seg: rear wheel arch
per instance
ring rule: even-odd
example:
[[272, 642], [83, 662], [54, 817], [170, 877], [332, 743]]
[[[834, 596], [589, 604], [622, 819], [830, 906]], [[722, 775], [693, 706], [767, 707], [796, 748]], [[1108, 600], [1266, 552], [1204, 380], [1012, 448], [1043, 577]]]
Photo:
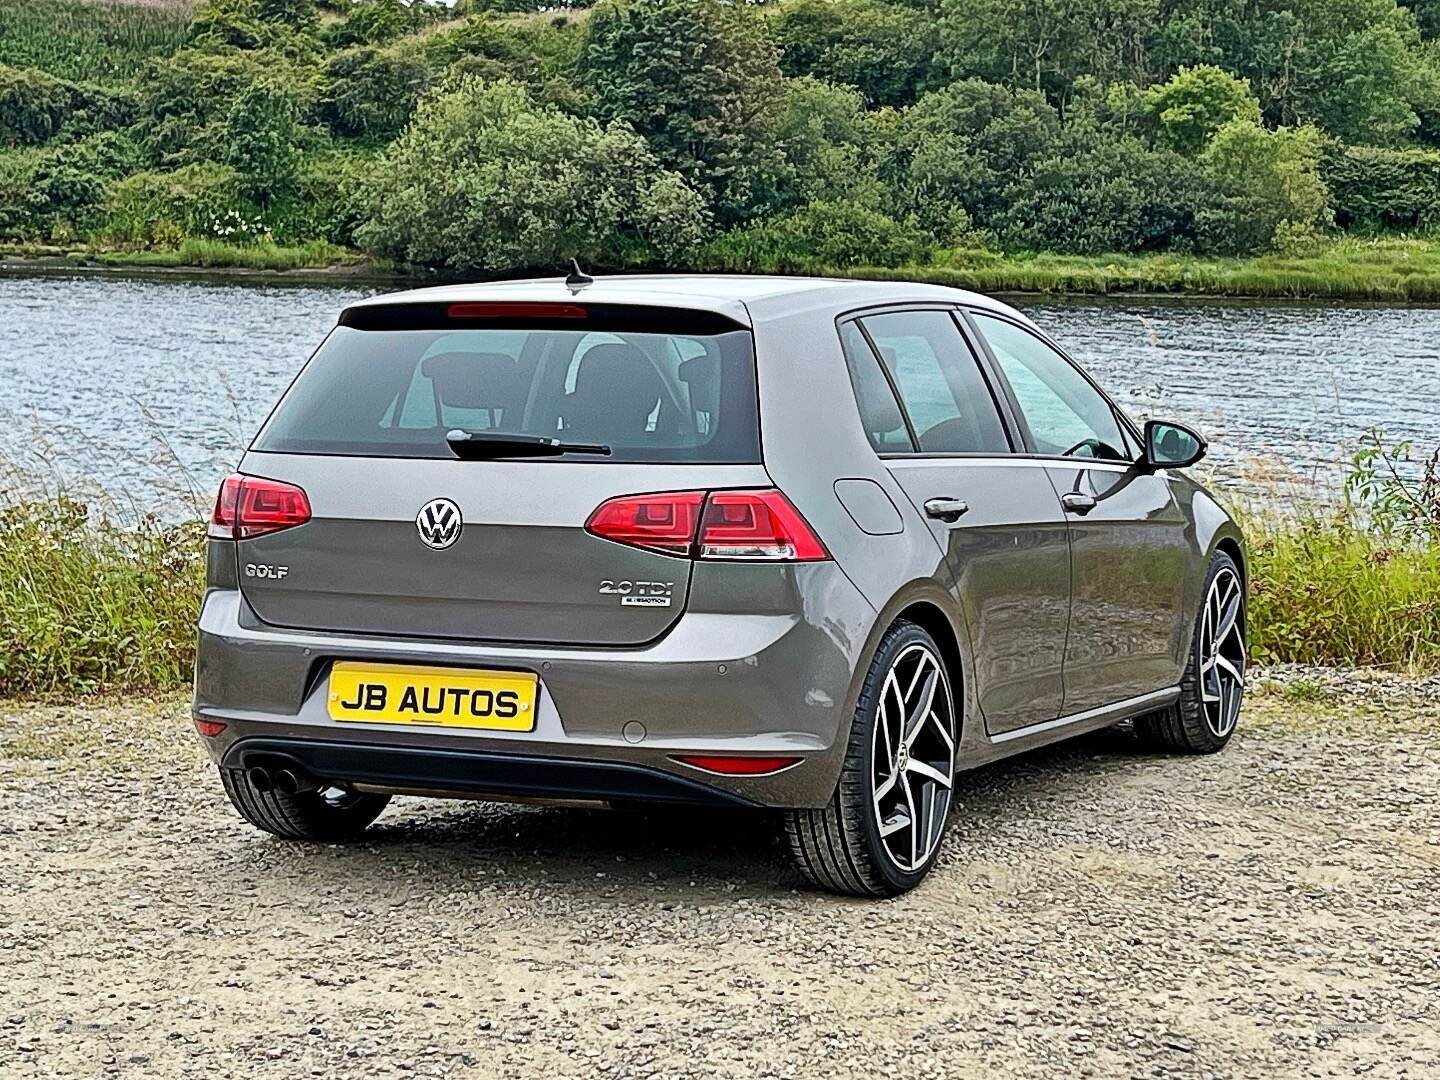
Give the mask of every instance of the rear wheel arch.
[[910, 604], [895, 615], [890, 625], [903, 621], [914, 623], [929, 633], [941, 650], [951, 688], [956, 715], [957, 735], [963, 734], [965, 711], [963, 707], [965, 692], [964, 665], [958, 636], [949, 615], [938, 606], [928, 601], [918, 601]]

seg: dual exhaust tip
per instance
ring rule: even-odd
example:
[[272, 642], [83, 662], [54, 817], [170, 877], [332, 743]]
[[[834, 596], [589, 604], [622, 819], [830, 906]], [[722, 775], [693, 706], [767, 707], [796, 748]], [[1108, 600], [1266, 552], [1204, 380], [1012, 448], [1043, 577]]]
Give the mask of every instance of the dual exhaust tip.
[[252, 765], [245, 770], [246, 780], [255, 791], [265, 793], [273, 791], [292, 796], [315, 791], [322, 786], [321, 781], [310, 775], [299, 763], [281, 762]]

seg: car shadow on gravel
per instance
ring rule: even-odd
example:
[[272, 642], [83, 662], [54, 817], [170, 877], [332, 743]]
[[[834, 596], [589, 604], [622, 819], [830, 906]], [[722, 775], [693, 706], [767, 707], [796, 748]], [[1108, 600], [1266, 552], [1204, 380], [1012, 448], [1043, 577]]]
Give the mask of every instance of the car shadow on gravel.
[[[398, 799], [358, 846], [336, 850], [336, 869], [360, 879], [384, 878], [400, 863], [440, 886], [464, 879], [503, 880], [513, 885], [539, 885], [580, 895], [597, 895], [620, 889], [694, 901], [698, 891], [726, 899], [770, 896], [804, 886], [789, 864], [777, 813], [673, 806], [633, 811], [434, 800]], [[1007, 819], [1028, 812], [1026, 805], [1042, 792], [1049, 799], [1083, 798], [1092, 785], [1145, 756], [1128, 730], [1114, 728], [1018, 756], [962, 774], [960, 798], [966, 817], [987, 819], [1003, 830]]]

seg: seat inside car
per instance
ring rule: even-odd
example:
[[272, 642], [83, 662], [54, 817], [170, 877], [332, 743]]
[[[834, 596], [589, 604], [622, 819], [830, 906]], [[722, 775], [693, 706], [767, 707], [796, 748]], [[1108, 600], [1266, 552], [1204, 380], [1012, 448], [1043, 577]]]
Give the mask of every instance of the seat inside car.
[[591, 347], [584, 355], [577, 368], [574, 389], [565, 399], [564, 416], [567, 432], [575, 437], [633, 445], [643, 442], [649, 430], [649, 421], [664, 393], [664, 384], [653, 362], [638, 348], [625, 344], [602, 344]]
[[486, 412], [490, 429], [500, 428], [508, 421], [513, 421], [521, 406], [521, 382], [516, 361], [509, 354], [490, 352], [446, 352], [430, 356], [422, 363], [421, 374], [430, 380], [434, 397], [437, 426], [463, 422], [454, 418], [451, 411]]

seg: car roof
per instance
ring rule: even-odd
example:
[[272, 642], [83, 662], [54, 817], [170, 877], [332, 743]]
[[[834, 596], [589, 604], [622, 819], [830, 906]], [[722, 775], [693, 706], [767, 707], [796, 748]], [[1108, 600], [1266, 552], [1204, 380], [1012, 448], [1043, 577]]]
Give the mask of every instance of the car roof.
[[1029, 319], [1002, 302], [984, 295], [946, 286], [902, 281], [874, 281], [853, 279], [765, 275], [688, 274], [656, 275], [597, 275], [593, 283], [573, 292], [562, 277], [554, 277], [443, 286], [377, 295], [350, 305], [356, 307], [392, 304], [502, 300], [525, 301], [569, 301], [693, 309], [714, 312], [746, 325], [801, 308], [831, 307], [836, 313], [885, 303], [934, 302], [961, 304], [1001, 312], [1029, 323]]

